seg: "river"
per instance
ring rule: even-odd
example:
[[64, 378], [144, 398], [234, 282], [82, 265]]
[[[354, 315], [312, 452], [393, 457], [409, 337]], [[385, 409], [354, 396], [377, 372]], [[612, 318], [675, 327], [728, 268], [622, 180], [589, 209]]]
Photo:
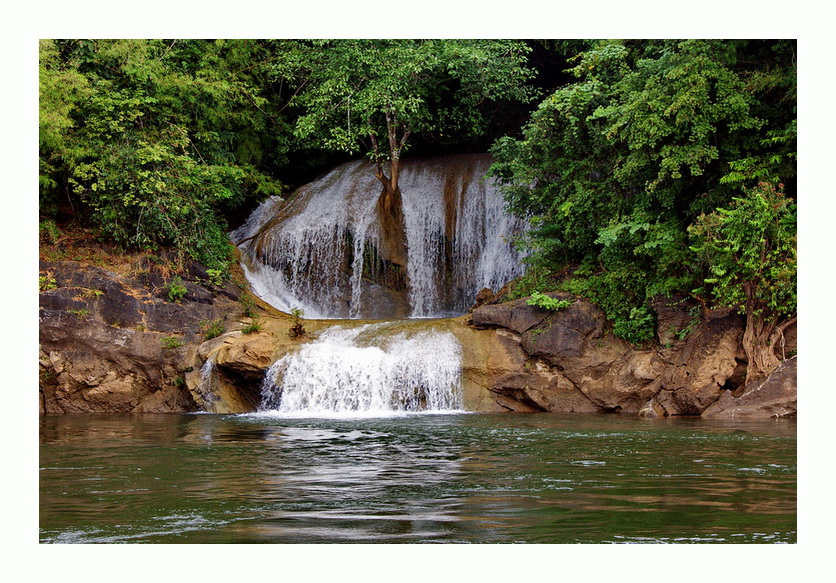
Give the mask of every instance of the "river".
[[244, 415], [69, 415], [40, 417], [40, 543], [795, 543], [797, 538], [796, 495], [796, 422], [792, 420], [718, 422], [697, 418], [646, 419], [614, 415], [502, 414], [455, 413], [437, 414], [396, 413], [378, 417], [300, 417], [269, 412]]

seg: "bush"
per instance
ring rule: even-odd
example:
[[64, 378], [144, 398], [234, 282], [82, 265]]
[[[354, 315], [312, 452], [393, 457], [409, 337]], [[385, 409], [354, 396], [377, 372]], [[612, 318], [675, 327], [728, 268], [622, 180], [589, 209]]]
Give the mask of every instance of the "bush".
[[201, 333], [207, 341], [217, 337], [224, 333], [224, 327], [222, 318], [211, 322], [201, 322]]
[[257, 319], [253, 319], [251, 323], [245, 326], [241, 331], [245, 334], [250, 334], [257, 333], [261, 331], [262, 327], [260, 323]]
[[183, 346], [183, 342], [179, 338], [174, 336], [164, 337], [161, 341], [163, 349], [174, 349]]
[[51, 273], [49, 273], [39, 277], [39, 291], [46, 291], [57, 288], [57, 283]]
[[558, 311], [571, 305], [573, 302], [569, 300], [553, 298], [535, 290], [527, 302], [528, 305], [539, 307], [539, 308], [551, 311]]
[[303, 323], [301, 319], [304, 313], [300, 308], [293, 308], [290, 313], [292, 325], [288, 333], [289, 337], [292, 339], [303, 337], [306, 333]]
[[168, 291], [168, 301], [178, 303], [185, 297], [187, 290], [181, 277], [180, 276], [176, 276], [169, 285], [167, 289]]

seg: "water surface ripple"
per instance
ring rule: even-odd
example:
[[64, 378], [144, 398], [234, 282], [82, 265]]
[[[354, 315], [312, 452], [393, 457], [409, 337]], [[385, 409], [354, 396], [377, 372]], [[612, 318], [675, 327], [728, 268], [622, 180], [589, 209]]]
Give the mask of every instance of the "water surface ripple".
[[328, 419], [289, 418], [270, 415], [143, 415], [43, 416], [40, 422], [40, 539], [42, 543], [600, 543], [649, 542], [796, 543], [796, 426], [794, 421], [712, 422], [700, 419], [641, 419], [608, 415], [499, 414], [400, 415], [380, 418]]

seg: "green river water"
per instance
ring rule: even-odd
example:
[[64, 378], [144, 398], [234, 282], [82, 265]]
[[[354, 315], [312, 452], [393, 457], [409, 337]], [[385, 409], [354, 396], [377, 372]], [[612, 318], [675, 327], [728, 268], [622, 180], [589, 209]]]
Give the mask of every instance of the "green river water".
[[291, 418], [272, 415], [80, 415], [40, 417], [40, 543], [769, 543], [796, 543], [796, 421], [719, 422], [693, 418], [645, 419], [613, 415], [485, 414], [450, 413], [366, 418]]

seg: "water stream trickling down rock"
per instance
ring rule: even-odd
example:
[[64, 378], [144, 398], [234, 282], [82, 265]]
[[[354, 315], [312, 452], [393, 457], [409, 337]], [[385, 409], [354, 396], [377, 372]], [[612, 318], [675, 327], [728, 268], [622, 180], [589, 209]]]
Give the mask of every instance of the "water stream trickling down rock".
[[[309, 318], [397, 319], [404, 318], [433, 318], [460, 315], [471, 305], [477, 292], [484, 287], [496, 290], [522, 273], [521, 258], [510, 240], [524, 231], [526, 223], [505, 212], [503, 199], [491, 181], [484, 178], [492, 158], [484, 155], [461, 155], [435, 159], [407, 161], [402, 166], [400, 182], [403, 204], [403, 225], [393, 225], [390, 217], [380, 214], [377, 204], [381, 188], [368, 163], [361, 161], [346, 163], [300, 189], [289, 201], [272, 198], [261, 205], [244, 225], [231, 235], [242, 251], [244, 269], [254, 291], [267, 302], [286, 313], [297, 307]], [[394, 230], [402, 230], [406, 238], [404, 251], [392, 243]]]

